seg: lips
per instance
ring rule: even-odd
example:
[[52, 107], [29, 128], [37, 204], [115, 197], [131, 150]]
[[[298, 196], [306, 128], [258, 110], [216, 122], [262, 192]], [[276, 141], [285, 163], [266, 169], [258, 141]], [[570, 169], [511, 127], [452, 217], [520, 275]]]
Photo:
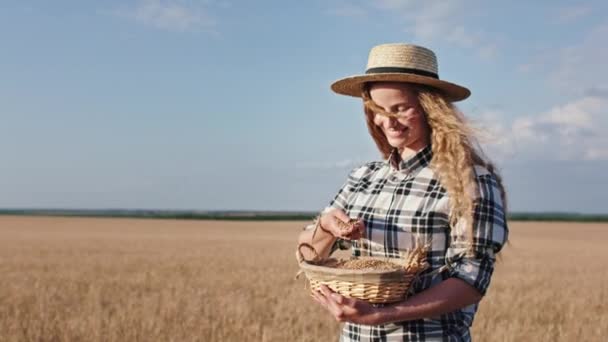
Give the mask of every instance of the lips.
[[386, 130], [387, 134], [388, 135], [392, 137], [399, 137], [406, 133], [408, 129], [409, 128], [404, 126], [398, 129], [390, 129]]

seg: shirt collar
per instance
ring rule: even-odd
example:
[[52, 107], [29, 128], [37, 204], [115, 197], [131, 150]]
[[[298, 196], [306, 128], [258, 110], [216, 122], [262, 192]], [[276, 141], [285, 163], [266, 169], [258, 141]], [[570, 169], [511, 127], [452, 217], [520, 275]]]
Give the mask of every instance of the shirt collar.
[[414, 154], [410, 156], [405, 159], [401, 159], [401, 157], [396, 148], [393, 148], [387, 160], [388, 165], [392, 169], [409, 174], [413, 173], [416, 171], [429, 165], [431, 161], [432, 157], [432, 148], [430, 144], [429, 144]]

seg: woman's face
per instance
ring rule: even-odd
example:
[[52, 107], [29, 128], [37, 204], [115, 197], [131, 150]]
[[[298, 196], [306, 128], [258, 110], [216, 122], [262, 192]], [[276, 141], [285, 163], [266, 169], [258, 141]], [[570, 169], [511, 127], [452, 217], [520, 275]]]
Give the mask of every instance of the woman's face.
[[370, 88], [370, 93], [371, 99], [388, 113], [394, 114], [398, 117], [388, 117], [382, 114], [374, 113], [373, 121], [376, 126], [380, 127], [387, 139], [390, 145], [398, 149], [402, 156], [406, 156], [414, 153], [426, 146], [429, 142], [429, 134], [430, 130], [422, 109], [417, 98], [416, 93], [412, 86], [406, 83], [395, 83], [384, 82], [380, 83], [373, 83]]

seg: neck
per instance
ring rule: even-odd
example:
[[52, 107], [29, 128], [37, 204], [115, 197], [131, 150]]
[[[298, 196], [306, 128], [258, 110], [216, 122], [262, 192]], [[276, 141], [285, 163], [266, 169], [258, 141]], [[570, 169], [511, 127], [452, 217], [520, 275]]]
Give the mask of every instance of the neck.
[[423, 140], [419, 140], [414, 143], [402, 148], [398, 148], [399, 155], [401, 156], [402, 160], [405, 160], [414, 155], [427, 146], [429, 142], [427, 140], [421, 141]]
[[400, 148], [398, 151], [399, 154], [402, 160], [408, 159], [410, 157], [414, 155], [417, 151], [418, 150], [414, 151], [416, 150], [409, 148], [405, 147], [407, 148]]

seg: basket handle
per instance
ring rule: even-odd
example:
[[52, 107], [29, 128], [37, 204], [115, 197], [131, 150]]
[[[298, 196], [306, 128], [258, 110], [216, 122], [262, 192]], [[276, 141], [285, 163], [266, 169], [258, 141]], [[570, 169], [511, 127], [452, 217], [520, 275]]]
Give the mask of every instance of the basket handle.
[[314, 253], [314, 257], [311, 261], [319, 260], [321, 258], [320, 257], [314, 246], [308, 243], [300, 243], [297, 248], [296, 252], [296, 256], [299, 263], [301, 263], [306, 260], [305, 259], [301, 251], [301, 247], [305, 247], [309, 249]]

